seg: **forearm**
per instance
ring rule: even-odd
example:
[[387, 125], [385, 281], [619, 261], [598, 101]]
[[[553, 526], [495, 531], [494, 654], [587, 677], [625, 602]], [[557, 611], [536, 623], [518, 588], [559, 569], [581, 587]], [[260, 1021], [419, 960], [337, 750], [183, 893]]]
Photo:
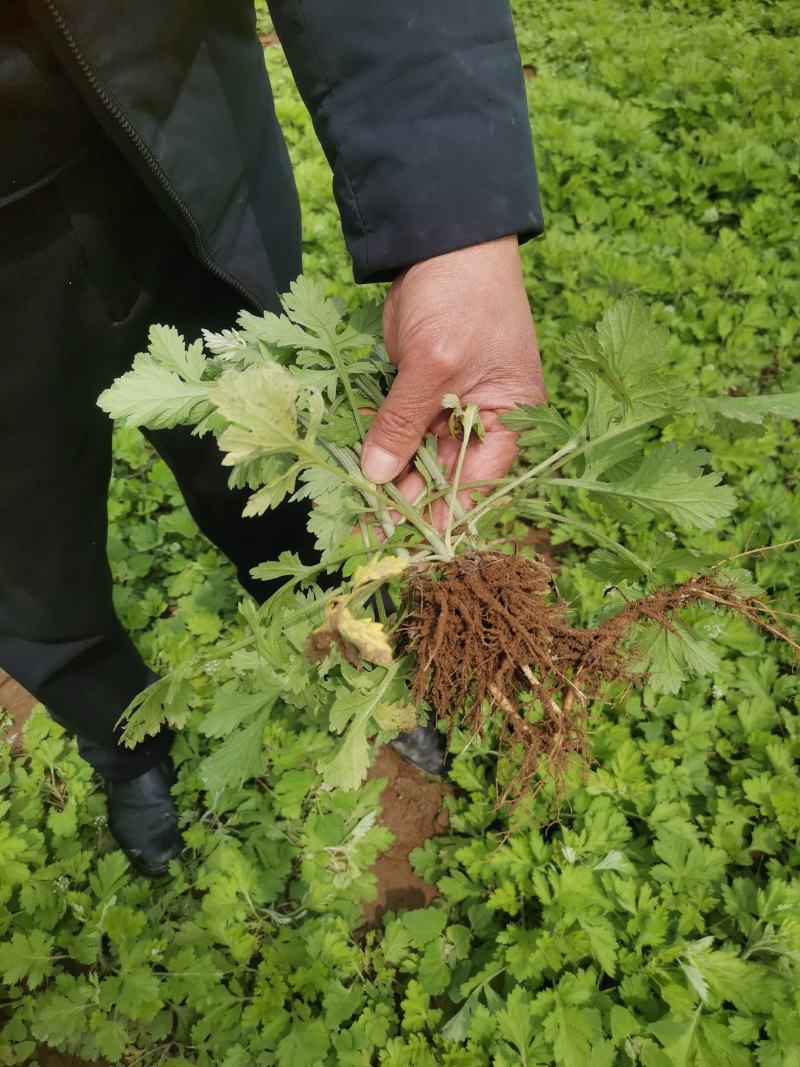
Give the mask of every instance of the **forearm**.
[[334, 190], [357, 281], [389, 280], [410, 263], [510, 234], [526, 237], [541, 233], [542, 225], [523, 78], [509, 10], [505, 0], [437, 0], [436, 4], [416, 5], [413, 15], [397, 0], [339, 0], [271, 0], [270, 9], [293, 71], [333, 170]]

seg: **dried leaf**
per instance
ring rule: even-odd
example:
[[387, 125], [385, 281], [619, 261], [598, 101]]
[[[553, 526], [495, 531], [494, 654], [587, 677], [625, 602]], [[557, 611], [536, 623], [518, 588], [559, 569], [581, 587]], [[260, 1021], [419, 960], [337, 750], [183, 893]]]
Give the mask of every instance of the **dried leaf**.
[[384, 666], [390, 665], [392, 661], [392, 648], [383, 626], [375, 620], [355, 618], [348, 609], [346, 598], [340, 598], [333, 602], [322, 625], [308, 635], [305, 642], [306, 655], [312, 664], [321, 662], [335, 644], [347, 661], [357, 667], [361, 666], [364, 660]]

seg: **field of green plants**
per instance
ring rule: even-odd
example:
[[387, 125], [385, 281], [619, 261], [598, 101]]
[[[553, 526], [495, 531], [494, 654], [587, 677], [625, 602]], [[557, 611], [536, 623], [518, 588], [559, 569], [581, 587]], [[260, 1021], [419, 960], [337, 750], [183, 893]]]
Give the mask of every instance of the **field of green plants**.
[[[188, 851], [171, 880], [154, 884], [134, 875], [106, 832], [104, 795], [68, 740], [40, 710], [29, 720], [20, 753], [0, 743], [0, 1064], [34, 1064], [46, 1046], [86, 1060], [140, 1067], [369, 1067], [508, 1067], [553, 1064], [569, 1067], [800, 1067], [800, 687], [789, 648], [738, 616], [695, 605], [682, 620], [682, 641], [665, 639], [648, 682], [591, 704], [586, 728], [593, 765], [569, 778], [559, 806], [545, 787], [514, 816], [494, 808], [498, 732], [470, 741], [456, 729], [447, 828], [411, 854], [415, 871], [439, 892], [429, 907], [389, 913], [367, 928], [363, 908], [376, 892], [370, 867], [392, 842], [379, 813], [380, 779], [346, 791], [327, 775], [341, 744], [314, 708], [280, 696], [253, 733], [240, 682], [253, 665], [233, 571], [195, 529], [168, 472], [133, 429], [120, 429], [109, 512], [118, 612], [150, 662], [179, 681], [172, 696], [181, 728], [174, 750]], [[523, 252], [552, 406], [570, 416], [584, 403], [580, 379], [560, 346], [572, 328], [595, 325], [621, 298], [635, 297], [669, 333], [663, 367], [695, 397], [800, 392], [800, 267], [795, 224], [800, 203], [800, 10], [791, 0], [636, 4], [625, 0], [516, 0], [515, 8], [548, 231]], [[798, 538], [800, 449], [789, 419], [702, 418], [687, 403], [643, 447], [707, 451], [735, 494], [735, 505], [713, 514], [716, 487], [705, 481], [675, 542], [678, 507], [611, 507], [596, 490], [554, 488], [563, 523], [508, 509], [501, 519], [507, 537], [547, 547], [574, 625], [594, 625], [641, 590], [636, 569], [609, 577], [609, 558], [581, 525], [677, 577], [703, 564]], [[265, 51], [305, 210], [305, 275], [352, 306], [377, 294], [354, 288], [330, 193], [330, 176], [278, 46]], [[800, 574], [797, 547], [741, 555], [737, 563], [778, 612], [795, 612]]]

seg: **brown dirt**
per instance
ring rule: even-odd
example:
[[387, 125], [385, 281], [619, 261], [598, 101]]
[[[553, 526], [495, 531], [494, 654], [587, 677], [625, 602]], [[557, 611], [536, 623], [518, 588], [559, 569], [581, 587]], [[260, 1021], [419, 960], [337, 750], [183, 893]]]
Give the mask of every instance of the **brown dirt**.
[[550, 778], [559, 797], [563, 790], [566, 773], [575, 759], [586, 766], [588, 755], [584, 726], [587, 703], [613, 681], [643, 682], [632, 668], [636, 658], [631, 636], [638, 624], [650, 621], [671, 630], [673, 613], [694, 602], [705, 599], [742, 615], [800, 650], [766, 606], [705, 575], [627, 602], [619, 612], [593, 629], [573, 628], [567, 618], [567, 605], [557, 597], [548, 567], [525, 557], [488, 551], [464, 555], [445, 564], [419, 567], [408, 575], [404, 589], [406, 608], [398, 630], [398, 648], [417, 657], [412, 690], [417, 704], [426, 698], [448, 727], [448, 738], [457, 720], [471, 735], [481, 736], [491, 715], [500, 719], [500, 750], [509, 757], [510, 779], [498, 794], [497, 807], [510, 800], [515, 807], [537, 776], [537, 790]]
[[109, 1067], [107, 1061], [102, 1060], [90, 1061], [84, 1061], [74, 1056], [54, 1050], [46, 1046], [42, 1046], [37, 1049], [34, 1060], [29, 1062], [36, 1062], [42, 1067]]
[[564, 542], [554, 545], [551, 540], [548, 531], [530, 525], [523, 536], [515, 544], [533, 548], [536, 558], [547, 566], [554, 575], [560, 573], [560, 558], [568, 549], [570, 542]]
[[11, 740], [14, 750], [18, 749], [22, 729], [36, 703], [36, 699], [4, 671], [0, 670], [0, 707], [11, 713], [13, 721], [6, 736]]
[[367, 926], [379, 925], [385, 912], [424, 907], [438, 895], [436, 888], [419, 877], [412, 869], [408, 859], [410, 853], [430, 838], [444, 831], [448, 824], [448, 814], [444, 806], [444, 797], [453, 792], [452, 787], [444, 783], [427, 777], [402, 759], [390, 748], [384, 746], [367, 777], [388, 779], [380, 799], [382, 810], [381, 820], [395, 835], [395, 842], [377, 861], [371, 869], [377, 880], [377, 898], [365, 903], [363, 908]]
[[259, 40], [263, 48], [279, 46], [280, 44], [277, 33], [273, 31], [259, 34]]

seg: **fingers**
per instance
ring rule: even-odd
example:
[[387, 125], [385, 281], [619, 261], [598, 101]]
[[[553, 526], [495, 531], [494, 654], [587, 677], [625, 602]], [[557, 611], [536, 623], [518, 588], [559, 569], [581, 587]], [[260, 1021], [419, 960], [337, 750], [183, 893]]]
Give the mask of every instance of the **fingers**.
[[[486, 435], [483, 441], [473, 437], [467, 447], [459, 481], [462, 486], [475, 482], [497, 481], [509, 471], [517, 452], [516, 435], [502, 426], [498, 412], [483, 412], [483, 421]], [[448, 483], [452, 483], [462, 441], [445, 435], [439, 439], [437, 451], [437, 463]], [[418, 471], [406, 468], [396, 480], [397, 488], [404, 498], [410, 502], [417, 500], [426, 488], [426, 482]], [[448, 518], [449, 502], [447, 496], [442, 496], [423, 509], [422, 517], [440, 531], [444, 529]], [[459, 489], [458, 501], [466, 512], [474, 506], [475, 488]]]
[[362, 451], [361, 466], [365, 477], [378, 484], [389, 482], [399, 475], [411, 460], [434, 419], [442, 410], [441, 402], [444, 389], [439, 384], [439, 376], [420, 374], [418, 365], [415, 373], [402, 364], [388, 395], [375, 416], [365, 440]]
[[517, 452], [516, 435], [501, 424], [499, 414], [494, 412], [485, 412], [482, 417], [486, 434], [484, 441], [473, 439], [467, 449], [460, 480], [462, 485], [480, 481], [493, 482], [505, 476], [511, 467]]

